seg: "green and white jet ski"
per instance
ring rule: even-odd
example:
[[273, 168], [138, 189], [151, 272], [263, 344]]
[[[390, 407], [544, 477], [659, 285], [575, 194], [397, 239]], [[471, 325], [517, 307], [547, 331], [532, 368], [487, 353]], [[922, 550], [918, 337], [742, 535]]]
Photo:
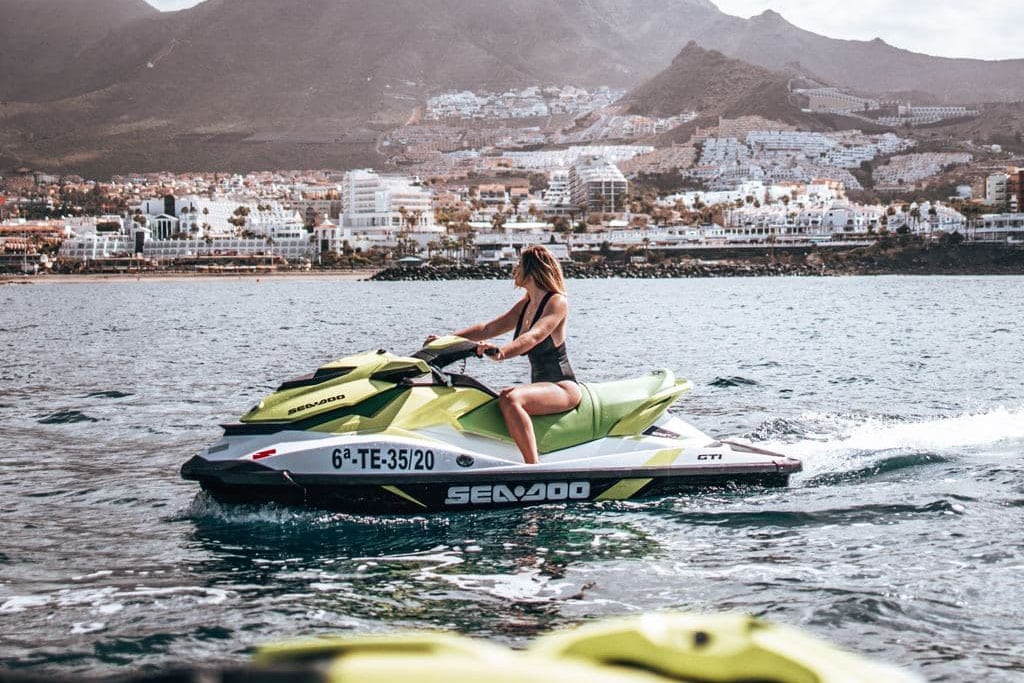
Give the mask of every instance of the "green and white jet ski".
[[444, 336], [408, 357], [379, 351], [350, 356], [322, 366], [312, 374], [287, 381], [234, 424], [224, 424], [224, 438], [182, 465], [182, 477], [196, 481], [218, 500], [233, 502], [275, 501], [366, 514], [476, 510], [550, 503], [615, 500], [662, 496], [706, 488], [738, 485], [785, 486], [791, 474], [802, 470], [799, 460], [739, 443], [715, 440], [666, 411], [692, 385], [666, 369], [625, 381], [581, 384], [583, 402], [572, 411], [533, 419], [541, 463], [528, 466], [505, 427], [495, 391], [468, 375], [444, 371], [452, 363], [475, 356], [476, 342]]

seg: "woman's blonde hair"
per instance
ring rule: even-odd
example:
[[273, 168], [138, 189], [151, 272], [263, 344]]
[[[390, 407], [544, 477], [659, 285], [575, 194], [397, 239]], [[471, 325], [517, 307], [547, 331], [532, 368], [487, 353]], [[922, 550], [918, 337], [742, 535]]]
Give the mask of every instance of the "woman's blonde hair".
[[517, 283], [523, 281], [528, 277], [532, 278], [537, 286], [547, 291], [559, 293], [564, 295], [566, 291], [562, 269], [558, 261], [548, 249], [541, 245], [534, 245], [522, 250], [519, 263], [516, 268]]

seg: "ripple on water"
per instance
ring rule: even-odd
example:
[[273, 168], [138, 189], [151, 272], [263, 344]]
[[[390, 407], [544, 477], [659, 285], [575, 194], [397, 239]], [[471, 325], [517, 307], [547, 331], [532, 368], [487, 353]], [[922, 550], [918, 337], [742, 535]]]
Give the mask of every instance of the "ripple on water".
[[133, 393], [116, 390], [109, 390], [105, 391], [98, 391], [87, 394], [82, 398], [102, 398], [117, 399], [130, 397], [134, 395]]
[[734, 388], [752, 386], [759, 386], [758, 382], [754, 380], [738, 376], [730, 376], [728, 377], [719, 377], [708, 383], [709, 386], [721, 388]]
[[70, 424], [84, 422], [99, 422], [100, 420], [92, 417], [78, 410], [66, 409], [68, 410], [60, 410], [46, 415], [38, 416], [37, 422], [40, 424], [54, 425], [61, 424]]
[[964, 505], [946, 500], [938, 500], [922, 505], [869, 505], [811, 511], [766, 509], [760, 510], [681, 512], [667, 515], [675, 522], [690, 525], [752, 529], [762, 527], [785, 528], [864, 524], [895, 524], [908, 517], [924, 515], [936, 517], [949, 514], [961, 515], [967, 511]]

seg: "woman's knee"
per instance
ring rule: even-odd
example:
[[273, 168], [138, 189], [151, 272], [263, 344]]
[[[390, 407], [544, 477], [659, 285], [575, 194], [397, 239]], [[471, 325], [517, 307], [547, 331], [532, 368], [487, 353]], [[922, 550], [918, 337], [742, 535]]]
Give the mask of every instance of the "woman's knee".
[[521, 405], [521, 392], [519, 392], [517, 387], [502, 390], [498, 398], [499, 406], [503, 412]]

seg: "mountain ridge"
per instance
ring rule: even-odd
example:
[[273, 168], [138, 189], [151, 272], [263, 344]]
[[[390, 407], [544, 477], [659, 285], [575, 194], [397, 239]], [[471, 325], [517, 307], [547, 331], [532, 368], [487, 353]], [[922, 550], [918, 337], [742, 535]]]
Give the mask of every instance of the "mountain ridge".
[[[838, 41], [798, 29], [774, 11], [747, 20], [722, 13], [709, 0], [444, 0], [395, 0], [371, 4], [356, 0], [209, 0], [186, 10], [163, 14], [139, 0], [89, 0], [97, 18], [78, 43], [70, 43], [33, 67], [31, 43], [0, 44], [0, 60], [22, 64], [22, 77], [0, 85], [0, 163], [99, 173], [131, 170], [290, 166], [380, 163], [371, 137], [408, 120], [417, 103], [446, 89], [500, 90], [531, 85], [607, 85], [631, 89], [660, 73], [689, 41], [769, 71], [762, 92], [745, 103], [730, 98], [727, 86], [720, 89], [721, 102], [705, 101], [706, 110], [727, 112], [755, 108], [769, 94], [779, 105], [778, 74], [801, 75], [862, 93], [922, 91], [922, 97], [948, 102], [969, 93], [1024, 100], [1024, 60], [990, 63], [919, 56], [876, 41]], [[51, 42], [76, 28], [82, 0], [33, 0], [68, 15], [52, 26]], [[25, 6], [25, 0], [0, 0], [0, 10]], [[323, 144], [286, 142], [301, 139], [330, 141]]]

